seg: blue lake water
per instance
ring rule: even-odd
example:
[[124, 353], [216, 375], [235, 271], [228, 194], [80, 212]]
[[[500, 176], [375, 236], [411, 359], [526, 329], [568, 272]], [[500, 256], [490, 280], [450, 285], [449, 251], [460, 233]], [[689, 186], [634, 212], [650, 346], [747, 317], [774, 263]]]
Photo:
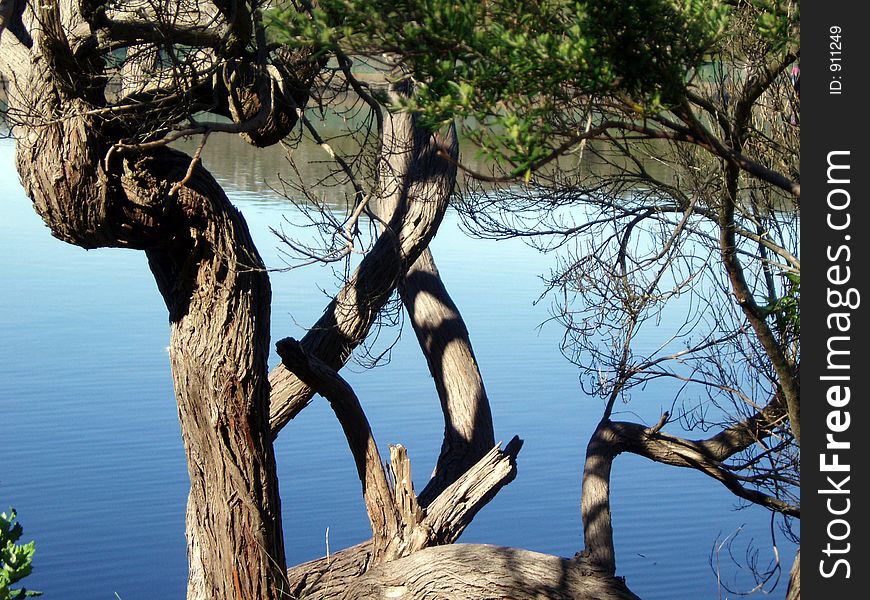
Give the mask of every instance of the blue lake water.
[[[142, 253], [119, 250], [84, 251], [51, 238], [22, 191], [14, 167], [12, 142], [0, 141], [0, 498], [0, 510], [15, 506], [28, 538], [38, 542], [30, 588], [44, 591], [46, 600], [138, 600], [183, 598], [186, 582], [184, 515], [188, 483], [167, 356], [168, 324], [165, 309]], [[602, 407], [580, 391], [577, 370], [559, 354], [560, 327], [553, 323], [538, 328], [549, 316], [547, 303], [532, 306], [543, 290], [539, 277], [554, 261], [516, 240], [502, 242], [474, 240], [461, 233], [456, 215], [448, 215], [432, 248], [446, 284], [467, 322], [491, 400], [498, 439], [524, 438], [517, 478], [480, 513], [461, 541], [516, 546], [570, 557], [582, 547], [579, 506], [583, 452]], [[718, 586], [710, 561], [716, 540], [738, 532], [734, 557], [747, 564], [743, 552], [754, 539], [762, 565], [772, 558], [769, 513], [756, 507], [737, 511], [735, 498], [708, 477], [624, 455], [615, 462], [612, 488], [618, 569], [632, 590], [645, 599], [734, 598]], [[292, 565], [361, 541], [370, 535], [354, 466], [337, 422], [325, 402], [319, 398], [279, 435], [276, 443], [288, 561]], [[352, 364], [343, 372], [360, 395], [380, 445], [402, 442], [409, 450], [417, 488], [422, 488], [438, 454], [443, 424], [433, 386], [412, 331], [403, 332], [389, 365], [368, 371]], [[267, 265], [280, 268], [278, 241], [268, 230], [295, 208], [264, 188], [270, 167], [235, 156], [215, 143], [216, 159], [205, 158], [245, 216]], [[330, 269], [315, 266], [273, 275], [273, 340], [290, 335], [299, 338], [320, 314], [337, 283]], [[624, 408], [652, 424], [670, 403], [667, 389], [649, 386]], [[747, 571], [736, 568], [724, 551], [719, 558], [723, 578], [741, 590], [755, 585]], [[776, 538], [784, 573], [780, 586], [768, 597], [781, 598], [795, 549], [778, 530]]]

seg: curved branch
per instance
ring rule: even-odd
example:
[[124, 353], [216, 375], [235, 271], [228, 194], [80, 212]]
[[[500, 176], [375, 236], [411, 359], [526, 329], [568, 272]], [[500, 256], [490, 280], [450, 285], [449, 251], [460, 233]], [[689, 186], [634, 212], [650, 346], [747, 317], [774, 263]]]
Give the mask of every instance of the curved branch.
[[350, 385], [325, 363], [306, 352], [299, 342], [290, 337], [277, 342], [277, 351], [284, 364], [296, 375], [328, 400], [343, 430], [355, 462], [373, 534], [372, 554], [374, 562], [389, 558], [395, 558], [395, 544], [400, 540], [405, 524], [402, 519], [402, 513], [398, 508], [368, 421], [360, 402]]
[[800, 517], [800, 509], [777, 498], [743, 486], [740, 478], [724, 465], [723, 461], [771, 435], [784, 418], [785, 410], [782, 399], [777, 395], [763, 410], [705, 440], [689, 440], [661, 432], [668, 417], [667, 412], [653, 428], [630, 422], [616, 422], [603, 418], [588, 442], [584, 467], [581, 506], [584, 536], [584, 556], [608, 573], [615, 573], [616, 567], [610, 506], [610, 479], [613, 460], [621, 453], [630, 452], [660, 463], [699, 471], [719, 481], [736, 496], [790, 516]]
[[[660, 139], [691, 144], [699, 147], [736, 165], [742, 170], [795, 196], [800, 199], [800, 184], [780, 173], [748, 158], [739, 152], [726, 146], [713, 135], [706, 139], [681, 130], [671, 131], [656, 129], [625, 121], [608, 121], [573, 137], [556, 148], [529, 168], [530, 171], [535, 171], [557, 159], [576, 145], [586, 140], [609, 139], [619, 132], [623, 132], [640, 134], [645, 139]], [[525, 173], [513, 174], [502, 176], [492, 176], [476, 171], [457, 162], [458, 168], [473, 178], [484, 182], [495, 183], [519, 182], [524, 179]]]
[[[100, 24], [100, 28], [93, 34], [93, 38], [84, 38], [79, 42], [80, 48], [85, 49], [95, 48], [102, 51], [102, 45], [109, 42], [115, 45], [119, 44], [123, 46], [147, 43], [162, 45], [170, 41], [177, 44], [217, 49], [223, 45], [224, 38], [215, 27], [214, 23], [199, 25], [176, 25], [149, 20], [122, 20], [108, 19]], [[79, 49], [76, 54], [82, 54]]]
[[776, 394], [774, 398], [760, 411], [706, 439], [689, 442], [712, 460], [721, 462], [748, 448], [755, 443], [772, 435], [776, 428], [780, 426], [787, 413], [781, 394]]
[[495, 442], [491, 410], [484, 385], [471, 344], [468, 331], [460, 313], [443, 283], [430, 251], [426, 249], [408, 271], [399, 288], [401, 297], [434, 381], [441, 405], [445, 428], [441, 451], [432, 478], [420, 495], [422, 504], [426, 505], [492, 448]]
[[[737, 476], [725, 467], [718, 461], [707, 454], [705, 444], [659, 432], [654, 432], [642, 425], [628, 422], [611, 422], [606, 427], [613, 432], [622, 452], [628, 452], [645, 457], [657, 462], [669, 465], [697, 470], [719, 481], [736, 496], [751, 502], [790, 516], [800, 517], [800, 508], [757, 490], [744, 487]], [[743, 446], [744, 449], [756, 441], [757, 437]]]
[[[457, 146], [455, 130], [451, 128], [445, 135], [431, 134], [416, 127], [414, 118], [406, 114], [392, 114], [385, 121], [379, 200], [392, 209], [386, 226], [373, 247], [350, 278], [327, 307], [323, 315], [301, 340], [303, 347], [334, 369], [340, 369], [349, 358], [353, 350], [362, 342], [403, 275], [418, 258], [435, 234], [446, 210], [455, 180], [455, 168], [440, 157], [440, 152], [452, 154]], [[270, 375], [272, 390], [271, 422], [274, 435], [308, 404], [314, 392], [282, 365], [278, 365]]]
[[761, 246], [783, 258], [787, 262], [790, 267], [799, 270], [801, 265], [800, 260], [782, 246], [775, 243], [763, 235], [752, 232], [742, 228], [736, 228], [735, 233], [740, 236], [746, 238], [755, 242]]

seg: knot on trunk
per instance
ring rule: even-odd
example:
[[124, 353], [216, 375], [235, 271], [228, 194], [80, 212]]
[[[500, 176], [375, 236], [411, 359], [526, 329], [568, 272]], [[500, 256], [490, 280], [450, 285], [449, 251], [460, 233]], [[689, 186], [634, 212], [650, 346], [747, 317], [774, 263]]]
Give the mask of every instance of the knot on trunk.
[[295, 126], [309, 97], [309, 91], [314, 78], [321, 67], [320, 63], [311, 60], [311, 51], [306, 49], [297, 50], [281, 48], [273, 53], [266, 68], [261, 68], [249, 62], [230, 62], [225, 69], [224, 77], [230, 114], [235, 123], [249, 126], [240, 135], [248, 143], [257, 147], [265, 147], [277, 143], [287, 136]]

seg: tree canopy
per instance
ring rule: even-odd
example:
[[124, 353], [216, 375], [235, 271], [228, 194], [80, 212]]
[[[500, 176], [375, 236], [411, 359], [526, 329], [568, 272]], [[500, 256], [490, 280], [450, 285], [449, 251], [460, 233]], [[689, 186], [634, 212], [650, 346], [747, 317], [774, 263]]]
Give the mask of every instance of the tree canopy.
[[[579, 143], [588, 134], [584, 125], [590, 103], [605, 97], [624, 104], [634, 118], [644, 120], [678, 106], [692, 90], [707, 83], [711, 66], [730, 60], [729, 70], [755, 60], [752, 56], [735, 56], [730, 46], [736, 23], [762, 45], [767, 56], [792, 56], [798, 43], [799, 11], [798, 3], [646, 0], [639, 1], [499, 0], [484, 2], [444, 0], [392, 2], [345, 0], [324, 0], [302, 12], [290, 7], [270, 13], [276, 36], [286, 42], [316, 48], [316, 52], [400, 57], [403, 66], [418, 82], [414, 97], [402, 101], [401, 108], [420, 114], [423, 124], [433, 128], [457, 119], [491, 159], [506, 160], [509, 172], [523, 175], [545, 160]], [[755, 26], [746, 31], [747, 14]]]

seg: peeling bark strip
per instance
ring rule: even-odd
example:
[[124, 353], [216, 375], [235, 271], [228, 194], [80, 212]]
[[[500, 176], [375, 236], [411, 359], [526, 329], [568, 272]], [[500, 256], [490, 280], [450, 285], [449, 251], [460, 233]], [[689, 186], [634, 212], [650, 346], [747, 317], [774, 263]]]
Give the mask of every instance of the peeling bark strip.
[[[455, 180], [456, 166], [440, 157], [440, 151], [453, 157], [458, 149], [455, 131], [451, 128], [446, 135], [432, 134], [415, 126], [416, 117], [400, 113], [387, 116], [383, 135], [383, 152], [380, 187], [383, 204], [395, 207], [387, 221], [385, 229], [351, 278], [341, 289], [317, 322], [301, 340], [304, 349], [338, 371], [343, 366], [355, 348], [362, 342], [403, 275], [418, 258], [435, 234], [446, 210]], [[272, 388], [270, 421], [274, 435], [309, 403], [314, 391], [284, 366], [279, 364], [269, 376]]]
[[745, 487], [742, 480], [730, 470], [718, 459], [707, 454], [702, 444], [658, 432], [652, 432], [642, 425], [634, 423], [612, 422], [608, 427], [616, 436], [614, 442], [620, 451], [633, 453], [667, 465], [694, 469], [720, 482], [736, 496], [774, 511], [800, 518], [800, 507], [792, 505], [778, 498], [752, 488]]
[[517, 471], [516, 461], [523, 444], [519, 437], [515, 436], [505, 446], [503, 450], [496, 445], [474, 465], [460, 476], [426, 507], [426, 516], [422, 524], [431, 530], [430, 539], [441, 546], [454, 543], [471, 522], [475, 515], [504, 487], [515, 479]]

